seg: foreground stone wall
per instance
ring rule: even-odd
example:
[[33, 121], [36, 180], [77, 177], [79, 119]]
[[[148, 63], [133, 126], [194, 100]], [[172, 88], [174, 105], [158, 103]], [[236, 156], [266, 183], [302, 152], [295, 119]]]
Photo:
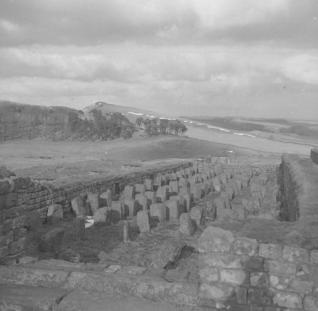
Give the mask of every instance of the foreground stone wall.
[[233, 232], [210, 226], [204, 231], [199, 240], [200, 264], [200, 286], [199, 290], [200, 304], [211, 307], [222, 308], [226, 310], [302, 310], [311, 311], [318, 310], [318, 250], [309, 251], [304, 249], [275, 244], [264, 244], [252, 239], [234, 236]]
[[128, 184], [141, 182], [146, 178], [154, 175], [159, 172], [172, 172], [180, 168], [188, 167], [191, 162], [186, 162], [181, 164], [168, 166], [156, 169], [148, 170], [145, 172], [137, 172], [117, 177], [111, 177], [87, 183], [84, 182], [70, 185], [62, 188], [55, 188], [33, 181], [29, 178], [24, 178], [11, 176], [0, 178], [0, 262], [4, 259], [14, 259], [22, 256], [27, 242], [28, 232], [43, 221], [47, 214], [48, 207], [53, 203], [62, 204], [64, 213], [70, 212], [71, 208], [71, 200], [80, 194], [89, 192], [96, 193], [104, 193], [107, 189], [111, 189], [114, 193], [118, 189], [122, 189]]

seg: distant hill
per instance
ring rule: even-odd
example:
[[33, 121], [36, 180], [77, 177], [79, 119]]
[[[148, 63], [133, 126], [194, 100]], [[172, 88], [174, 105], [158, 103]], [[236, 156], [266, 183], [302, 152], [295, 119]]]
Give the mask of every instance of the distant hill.
[[103, 114], [108, 113], [112, 113], [117, 112], [122, 114], [132, 122], [135, 123], [136, 119], [141, 116], [145, 118], [150, 117], [162, 117], [159, 113], [147, 110], [131, 107], [125, 106], [115, 105], [99, 101], [101, 102], [96, 102], [96, 103], [83, 109], [84, 113], [86, 114], [93, 110], [100, 110]]
[[49, 107], [29, 105], [6, 101], [0, 101], [0, 141], [4, 141], [16, 139], [27, 139], [42, 138], [54, 140], [79, 139], [99, 139], [106, 140], [120, 137], [129, 138], [135, 130], [135, 126], [122, 114], [118, 112], [108, 112], [104, 114], [95, 109], [91, 109], [91, 111], [87, 112], [66, 107], [53, 106]]

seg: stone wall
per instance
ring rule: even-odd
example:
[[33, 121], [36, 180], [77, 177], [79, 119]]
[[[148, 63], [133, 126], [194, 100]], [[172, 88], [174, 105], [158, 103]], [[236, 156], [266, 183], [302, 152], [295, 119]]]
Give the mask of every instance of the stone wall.
[[212, 226], [205, 229], [199, 240], [200, 264], [200, 286], [199, 290], [200, 304], [205, 306], [227, 310], [274, 310], [302, 310], [311, 311], [318, 310], [318, 250], [309, 251], [304, 249], [275, 244], [263, 244], [254, 239], [236, 236], [231, 232]]
[[299, 197], [302, 191], [302, 175], [299, 167], [295, 158], [291, 156], [284, 155], [282, 158], [282, 162], [279, 168], [278, 175], [278, 182], [280, 187], [280, 191], [279, 200], [281, 205], [280, 210], [280, 216], [281, 220], [286, 221], [296, 221], [299, 217], [300, 212], [299, 209]]
[[311, 150], [311, 160], [316, 164], [318, 164], [318, 149], [315, 148]]
[[62, 188], [56, 188], [33, 181], [29, 178], [23, 178], [14, 176], [6, 177], [0, 176], [0, 261], [5, 258], [9, 258], [13, 259], [22, 256], [27, 240], [28, 232], [37, 222], [41, 222], [46, 217], [48, 208], [53, 203], [62, 204], [64, 213], [71, 212], [71, 200], [80, 194], [89, 192], [96, 193], [101, 193], [111, 188], [115, 196], [118, 189], [123, 190], [125, 186], [134, 183], [138, 183], [149, 177], [153, 176], [158, 173], [168, 172], [172, 172], [178, 169], [190, 166], [191, 162], [185, 162], [178, 165], [171, 165], [155, 169], [151, 169], [114, 177], [110, 177], [86, 183], [84, 182], [69, 185]]

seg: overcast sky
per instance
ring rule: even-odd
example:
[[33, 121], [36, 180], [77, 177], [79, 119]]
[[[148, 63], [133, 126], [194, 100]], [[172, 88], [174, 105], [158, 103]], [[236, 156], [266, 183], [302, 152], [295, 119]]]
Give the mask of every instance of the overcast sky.
[[318, 119], [318, 0], [0, 0], [0, 98], [33, 104], [60, 105], [82, 108], [99, 100], [115, 104], [126, 105], [180, 115], [234, 115]]

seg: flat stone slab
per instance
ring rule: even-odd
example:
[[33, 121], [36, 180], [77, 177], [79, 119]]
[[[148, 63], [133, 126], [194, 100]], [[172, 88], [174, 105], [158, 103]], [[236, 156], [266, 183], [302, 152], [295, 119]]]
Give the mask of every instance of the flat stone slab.
[[179, 306], [175, 306], [167, 303], [161, 302], [155, 302], [148, 300], [140, 298], [134, 297], [126, 297], [110, 295], [106, 295], [103, 293], [95, 293], [83, 291], [75, 291], [63, 299], [58, 308], [57, 311], [75, 311], [73, 310], [82, 311], [112, 311], [116, 310], [125, 311], [178, 311], [184, 310], [188, 311], [193, 310], [201, 310], [199, 309], [194, 309], [191, 307]]
[[64, 290], [55, 288], [31, 287], [30, 286], [16, 285], [11, 286], [5, 285], [0, 285], [0, 310], [27, 310], [44, 311], [55, 310], [58, 304], [68, 292]]

